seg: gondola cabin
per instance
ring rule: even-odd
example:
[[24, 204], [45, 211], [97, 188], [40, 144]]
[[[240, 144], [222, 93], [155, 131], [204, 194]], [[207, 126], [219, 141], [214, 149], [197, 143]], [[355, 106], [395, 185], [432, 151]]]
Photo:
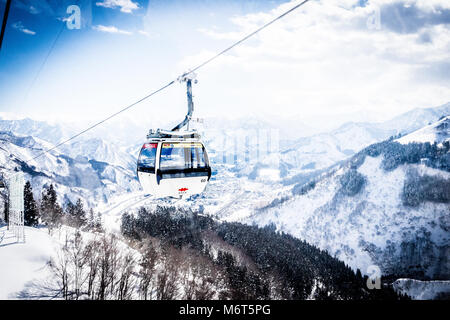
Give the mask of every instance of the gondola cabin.
[[203, 192], [211, 177], [211, 168], [206, 150], [199, 136], [196, 132], [174, 132], [168, 131], [164, 132], [159, 130], [155, 133], [151, 132], [148, 137], [148, 141], [144, 143], [141, 149], [138, 160], [137, 173], [140, 183], [145, 192], [158, 197], [174, 197], [178, 198], [196, 194]]

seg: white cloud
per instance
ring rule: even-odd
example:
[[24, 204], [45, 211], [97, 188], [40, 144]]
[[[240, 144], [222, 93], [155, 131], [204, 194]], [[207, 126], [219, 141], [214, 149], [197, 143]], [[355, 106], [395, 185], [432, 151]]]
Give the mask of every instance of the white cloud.
[[154, 38], [160, 36], [156, 33], [150, 32], [143, 30], [139, 30], [138, 33], [146, 37], [150, 38]]
[[22, 22], [20, 20], [12, 25], [13, 27], [14, 28], [26, 34], [33, 35], [37, 34], [36, 33], [36, 32], [29, 29], [25, 28]]
[[35, 15], [40, 13], [41, 11], [37, 8], [31, 5], [29, 8], [29, 11], [30, 13]]
[[92, 29], [102, 32], [111, 33], [127, 35], [131, 35], [133, 33], [131, 32], [119, 29], [118, 28], [114, 26], [109, 26], [97, 25], [92, 27], [94, 28]]
[[196, 31], [198, 31], [212, 38], [214, 38], [220, 40], [234, 40], [234, 41], [238, 40], [242, 38], [246, 35], [244, 31], [232, 32], [219, 32], [216, 30], [209, 30], [204, 28], [200, 28]]
[[134, 2], [131, 0], [104, 0], [101, 2], [96, 2], [96, 5], [99, 6], [107, 8], [115, 8], [119, 7], [121, 12], [128, 13], [132, 13], [133, 10], [137, 10], [139, 8], [138, 4]]
[[[450, 27], [445, 24], [432, 25], [426, 24], [417, 27], [417, 32], [402, 33], [390, 29], [384, 23], [381, 15], [381, 29], [368, 29], [366, 22], [382, 5], [392, 5], [393, 1], [369, 1], [364, 8], [357, 6], [359, 1], [327, 1], [310, 2], [258, 34], [255, 38], [242, 44], [204, 68], [200, 78], [216, 80], [210, 85], [204, 83], [204, 94], [212, 97], [205, 104], [215, 104], [231, 113], [246, 109], [255, 111], [280, 112], [315, 117], [320, 122], [320, 115], [359, 112], [381, 112], [387, 118], [415, 107], [428, 107], [447, 102], [450, 96], [449, 75], [439, 71], [449, 67], [450, 55]], [[221, 42], [224, 47], [267, 22], [300, 1], [283, 4], [271, 11], [235, 17], [231, 20], [238, 30], [231, 32], [227, 30], [221, 33], [216, 29], [199, 31]], [[214, 52], [203, 52], [187, 58], [181, 64], [181, 69], [192, 67], [212, 56]], [[234, 84], [226, 97], [213, 88], [230, 88]], [[423, 1], [409, 1], [409, 5], [419, 8]], [[428, 33], [430, 41], [419, 41], [423, 32]], [[434, 9], [440, 5], [447, 6], [443, 1], [433, 1], [436, 5]], [[434, 11], [428, 8], [421, 11], [423, 15]], [[220, 101], [213, 101], [218, 96], [223, 97]], [[403, 16], [407, 24], [409, 16]]]

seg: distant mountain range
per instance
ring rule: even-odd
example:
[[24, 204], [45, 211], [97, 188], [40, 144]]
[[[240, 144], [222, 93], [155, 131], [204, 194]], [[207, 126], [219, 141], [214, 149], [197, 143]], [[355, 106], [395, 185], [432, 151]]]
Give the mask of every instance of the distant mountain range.
[[44, 185], [55, 184], [60, 200], [63, 205], [68, 199], [74, 203], [79, 198], [84, 199], [90, 207], [94, 207], [100, 203], [106, 202], [115, 195], [139, 190], [140, 186], [134, 174], [130, 169], [85, 157], [81, 154], [74, 157], [55, 151], [44, 154], [33, 161], [33, 158], [42, 154], [51, 144], [40, 139], [28, 136], [24, 137], [18, 137], [8, 132], [1, 132], [0, 137], [0, 171], [7, 176], [12, 173], [15, 167], [19, 167], [25, 174], [25, 179], [31, 181], [36, 197], [40, 199], [40, 193]]
[[439, 118], [450, 114], [450, 102], [441, 106], [435, 108], [419, 109], [415, 109], [396, 117], [389, 121], [378, 123], [357, 123], [349, 122], [330, 132], [322, 133], [308, 137], [301, 138], [286, 145], [283, 149], [281, 155], [281, 160], [287, 167], [292, 168], [291, 175], [310, 170], [324, 169], [354, 154], [361, 149], [373, 143], [387, 139], [391, 136], [395, 136], [399, 134], [406, 134], [423, 127], [438, 120]]
[[[386, 274], [425, 279], [431, 278], [450, 279], [450, 142], [450, 117], [448, 116], [434, 123], [395, 140], [372, 144], [340, 164], [335, 165], [318, 176], [294, 187], [291, 195], [281, 199], [247, 217], [244, 221], [261, 225], [273, 224], [280, 231], [286, 232], [328, 251], [354, 268], [359, 268], [365, 273], [369, 265], [377, 265]], [[425, 113], [413, 112], [407, 116], [421, 114]], [[421, 123], [429, 121], [421, 119]]]
[[[229, 213], [239, 211], [245, 216], [255, 208], [266, 205], [282, 194], [288, 194], [293, 185], [300, 184], [322, 173], [337, 162], [342, 161], [369, 144], [383, 140], [392, 135], [410, 132], [436, 120], [444, 114], [450, 114], [450, 102], [440, 107], [424, 109], [415, 109], [384, 123], [348, 123], [332, 131], [301, 138], [295, 138], [304, 135], [312, 130], [294, 119], [289, 121], [276, 118], [264, 120], [257, 117], [232, 120], [222, 119], [207, 119], [204, 124], [192, 124], [204, 132], [204, 137], [214, 170], [214, 176], [205, 194], [195, 199], [196, 203], [202, 204], [212, 212], [220, 212], [220, 216], [227, 217]], [[114, 198], [140, 189], [135, 172], [136, 159], [148, 128], [129, 119], [122, 119], [108, 123], [64, 145], [40, 158], [30, 162], [30, 158], [68, 138], [78, 132], [74, 125], [54, 124], [28, 119], [16, 120], [0, 119], [0, 142], [2, 157], [0, 164], [1, 170], [6, 172], [19, 162], [26, 168], [27, 179], [31, 179], [37, 193], [45, 183], [55, 183], [62, 199], [81, 197], [94, 206], [114, 202]], [[245, 134], [251, 131], [279, 130], [279, 153], [263, 156], [257, 161], [245, 162], [242, 151], [245, 144]], [[236, 162], [222, 164], [223, 150], [232, 158], [237, 150]]]

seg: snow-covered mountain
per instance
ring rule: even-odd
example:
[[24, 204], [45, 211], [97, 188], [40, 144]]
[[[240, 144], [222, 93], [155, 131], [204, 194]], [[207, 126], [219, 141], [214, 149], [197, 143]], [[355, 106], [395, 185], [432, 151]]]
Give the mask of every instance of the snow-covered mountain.
[[98, 138], [91, 138], [85, 140], [75, 141], [68, 145], [63, 145], [60, 149], [61, 153], [69, 156], [75, 158], [81, 155], [89, 159], [96, 159], [94, 160], [105, 162], [112, 165], [120, 166], [131, 171], [135, 171], [136, 163], [137, 159], [136, 154], [139, 150], [139, 148], [134, 148], [134, 152], [126, 151], [124, 147], [121, 147], [113, 142], [106, 142], [105, 140]]
[[392, 136], [409, 133], [436, 121], [441, 117], [450, 114], [450, 102], [439, 107], [422, 109], [415, 109], [385, 122], [377, 123], [359, 123], [349, 122], [330, 132], [322, 133], [307, 137], [301, 138], [285, 146], [281, 153], [281, 163], [290, 168], [296, 168], [290, 171], [292, 175], [311, 170], [323, 169], [328, 167], [339, 161], [343, 160], [354, 154], [359, 150], [373, 143], [385, 140]]
[[450, 293], [450, 281], [448, 280], [423, 281], [412, 279], [406, 279], [397, 279], [393, 284], [394, 289], [399, 292], [406, 294], [415, 300], [431, 300], [433, 299], [448, 300]]
[[449, 117], [444, 117], [440, 121], [405, 136], [397, 141], [404, 143], [416, 141], [429, 143], [401, 144], [394, 140], [371, 145], [343, 163], [335, 166], [310, 182], [293, 188], [293, 195], [275, 202], [263, 210], [257, 211], [244, 221], [261, 225], [274, 224], [278, 230], [286, 232], [319, 246], [355, 268], [359, 268], [365, 273], [369, 265], [378, 265], [384, 274], [389, 274], [450, 279], [450, 152], [448, 144], [433, 146], [431, 140], [448, 141], [450, 137]]
[[79, 198], [84, 199], [89, 206], [93, 207], [108, 201], [112, 196], [127, 192], [133, 192], [139, 190], [140, 186], [133, 171], [123, 167], [92, 159], [79, 155], [73, 158], [59, 152], [54, 151], [41, 155], [43, 151], [49, 148], [50, 144], [38, 138], [28, 137], [18, 137], [10, 133], [2, 132], [0, 136], [0, 169], [6, 177], [12, 173], [13, 169], [17, 166], [25, 173], [25, 179], [31, 181], [35, 193], [38, 199], [43, 186], [51, 183], [55, 184], [60, 199], [63, 203], [67, 200], [74, 202]]
[[[347, 158], [363, 147], [386, 138], [399, 132], [405, 132], [423, 123], [435, 120], [446, 112], [450, 113], [450, 104], [435, 108], [415, 110], [385, 123], [348, 123], [330, 132], [317, 134], [307, 137], [297, 138], [315, 130], [305, 126], [296, 118], [289, 121], [276, 118], [265, 120], [260, 117], [237, 119], [208, 118], [202, 123], [192, 123], [203, 135], [214, 170], [213, 178], [205, 193], [184, 205], [200, 204], [210, 213], [228, 219], [245, 216], [256, 208], [264, 207], [274, 199], [289, 195], [293, 184], [301, 184], [325, 172], [332, 165]], [[58, 184], [61, 197], [66, 193], [81, 196], [97, 206], [108, 203], [112, 205], [123, 200], [126, 192], [139, 190], [135, 172], [136, 158], [148, 127], [134, 119], [123, 118], [107, 123], [59, 148], [54, 152], [26, 165], [34, 167], [33, 182], [38, 191], [48, 178]], [[13, 134], [7, 134], [9, 143], [4, 149], [5, 156], [11, 152], [23, 161], [43, 150], [51, 147], [78, 132], [75, 125], [57, 124], [53, 125], [29, 119], [15, 120], [1, 119], [0, 129]], [[261, 151], [257, 160], [251, 152], [258, 144], [265, 145], [265, 140], [273, 132], [277, 133], [277, 143], [271, 155]], [[265, 139], [257, 141], [253, 137], [254, 132]], [[133, 199], [142, 195], [130, 194]], [[246, 154], [246, 148], [250, 149], [250, 154]], [[225, 155], [228, 161], [222, 161]], [[167, 124], [161, 127], [171, 127]], [[297, 134], [291, 133], [297, 129]]]
[[[141, 139], [112, 139], [106, 135], [88, 136], [33, 160], [38, 155], [70, 135], [58, 126], [47, 126], [59, 138], [52, 139], [39, 129], [40, 123], [28, 119], [0, 122], [6, 131], [0, 133], [0, 171], [8, 176], [16, 165], [26, 174], [26, 179], [31, 181], [38, 199], [43, 185], [55, 183], [59, 201], [84, 199], [90, 207], [95, 207], [102, 212], [106, 226], [118, 226], [122, 213], [142, 206], [171, 205], [201, 210], [220, 220], [262, 225], [272, 224], [278, 229], [318, 246], [366, 274], [370, 265], [378, 265], [384, 274], [420, 278], [450, 279], [450, 154], [448, 149], [450, 117], [440, 117], [446, 112], [450, 115], [449, 104], [433, 110], [412, 112], [388, 122], [379, 124], [361, 123], [348, 123], [333, 131], [295, 140], [280, 140], [281, 153], [262, 156], [260, 161], [246, 162], [242, 157], [230, 163], [220, 163], [223, 150], [234, 156], [235, 145], [222, 144], [224, 137], [235, 139], [240, 137], [239, 129], [253, 131], [277, 128], [250, 118], [238, 123], [227, 133], [205, 126], [204, 131], [214, 169], [212, 180], [203, 194], [182, 200], [149, 198], [141, 192], [133, 169]], [[371, 144], [406, 131], [415, 131], [398, 139]], [[280, 162], [279, 173], [273, 174], [274, 155]], [[398, 291], [410, 292], [403, 282], [398, 282]], [[11, 133], [12, 124], [20, 134]]]
[[400, 115], [388, 121], [381, 123], [380, 127], [386, 130], [396, 130], [395, 134], [402, 133], [402, 134], [409, 133], [437, 121], [442, 117], [450, 114], [450, 102], [437, 107], [427, 108], [417, 108]]
[[[137, 147], [131, 152], [127, 148], [129, 142], [132, 145], [139, 141], [137, 137], [133, 137], [132, 141], [124, 142], [123, 134], [124, 130], [117, 130], [116, 123], [107, 125], [112, 127], [111, 131], [115, 133], [117, 138], [114, 140], [114, 134], [108, 139], [104, 138], [105, 130], [98, 130], [93, 133], [88, 133], [57, 148], [59, 152], [73, 158], [80, 156], [86, 157], [90, 160], [95, 160], [105, 162], [133, 170], [136, 162], [136, 154], [139, 149]], [[17, 120], [8, 120], [0, 118], [0, 131], [6, 132], [10, 132], [19, 137], [34, 137], [46, 142], [48, 147], [52, 147], [68, 139], [86, 128], [78, 126], [65, 124], [49, 124], [45, 122], [33, 120], [28, 118]], [[144, 128], [140, 132], [145, 133]]]
[[[203, 135], [213, 162], [221, 163], [224, 150], [231, 157], [237, 151], [240, 155], [248, 138], [251, 149], [256, 144], [252, 139], [255, 132], [265, 134], [271, 131], [277, 132], [278, 145], [274, 146], [280, 153], [281, 177], [291, 177], [297, 174], [323, 169], [346, 158], [362, 148], [375, 142], [381, 141], [399, 133], [408, 133], [418, 129], [444, 115], [450, 114], [450, 102], [439, 107], [413, 110], [388, 121], [380, 123], [361, 123], [349, 122], [334, 130], [327, 132], [313, 134], [321, 129], [307, 126], [299, 118], [267, 117], [257, 116], [237, 119], [211, 118], [204, 119], [204, 123], [192, 123]], [[170, 124], [157, 119], [150, 123], [142, 123], [130, 117], [111, 120], [58, 148], [59, 152], [74, 158], [80, 155], [92, 160], [105, 162], [133, 170], [137, 155], [148, 129], [157, 127], [170, 128]], [[42, 121], [36, 121], [28, 118], [19, 120], [9, 120], [0, 115], [0, 131], [10, 132], [19, 137], [34, 137], [55, 145], [77, 133], [86, 127], [71, 123], [49, 124]], [[261, 157], [259, 165], [274, 162]]]
[[446, 142], [450, 140], [450, 116], [445, 116], [447, 117], [442, 117], [439, 121], [424, 127], [396, 140], [397, 141], [403, 144], [412, 143], [414, 142], [425, 143], [425, 142], [441, 144]]
[[75, 133], [76, 129], [67, 125], [53, 125], [43, 121], [39, 121], [28, 118], [15, 120], [10, 120], [0, 116], [0, 131], [7, 132], [11, 132], [18, 136], [30, 136], [41, 139], [53, 144], [56, 144], [71, 136]]

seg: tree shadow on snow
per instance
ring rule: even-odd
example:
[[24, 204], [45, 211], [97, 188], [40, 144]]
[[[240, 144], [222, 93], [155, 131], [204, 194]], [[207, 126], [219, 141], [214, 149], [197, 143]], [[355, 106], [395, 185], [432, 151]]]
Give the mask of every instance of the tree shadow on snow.
[[46, 279], [42, 280], [34, 280], [29, 282], [25, 284], [24, 288], [15, 295], [15, 298], [19, 299], [30, 300], [46, 300], [61, 299], [61, 290], [59, 286], [53, 281]]

